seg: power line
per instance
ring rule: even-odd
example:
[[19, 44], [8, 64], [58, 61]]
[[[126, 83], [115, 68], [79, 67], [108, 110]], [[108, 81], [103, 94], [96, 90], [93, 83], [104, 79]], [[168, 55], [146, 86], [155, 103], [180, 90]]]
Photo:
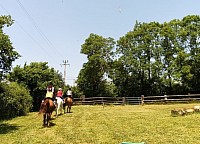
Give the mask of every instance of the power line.
[[[20, 2], [21, 1], [17, 0], [17, 2], [20, 6], [21, 8], [25, 13], [31, 22], [34, 26], [37, 31], [48, 44], [50, 47], [55, 49], [53, 45], [44, 34], [40, 29], [36, 23], [31, 16]], [[39, 47], [41, 47], [41, 46], [28, 32], [16, 21], [20, 28], [31, 38], [34, 42], [38, 44]], [[66, 81], [66, 66], [71, 64], [68, 63], [68, 61], [64, 60], [62, 65], [64, 65], [64, 80], [65, 84], [67, 84]], [[0, 5], [5, 11], [9, 14], [9, 12], [4, 8], [3, 8], [4, 7]], [[42, 50], [46, 51], [45, 49]], [[53, 59], [55, 58], [53, 57], [52, 57]], [[48, 50], [47, 52], [49, 52]]]
[[[45, 53], [48, 53], [50, 51], [47, 51], [34, 39], [22, 26], [17, 20], [15, 20], [16, 24], [29, 36], [32, 40], [34, 42], [41, 48], [43, 49]], [[9, 15], [11, 15], [9, 11], [6, 9], [0, 4], [0, 7]], [[48, 58], [46, 55], [44, 56], [47, 58]], [[53, 56], [52, 58], [54, 58]]]
[[[36, 30], [47, 43], [51, 48], [56, 49], [52, 43], [46, 36], [42, 31], [34, 20], [25, 8], [21, 3], [19, 0], [16, 0], [19, 5], [23, 11], [24, 11], [26, 15], [34, 26]], [[58, 58], [59, 57], [62, 56], [63, 58], [62, 54], [59, 53], [58, 49], [57, 51], [59, 54]]]

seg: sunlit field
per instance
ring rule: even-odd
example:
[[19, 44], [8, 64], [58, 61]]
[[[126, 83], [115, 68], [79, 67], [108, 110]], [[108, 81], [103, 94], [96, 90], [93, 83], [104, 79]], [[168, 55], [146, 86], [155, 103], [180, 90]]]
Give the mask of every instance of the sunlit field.
[[175, 104], [173, 105], [146, 105], [142, 106], [138, 105], [130, 106], [131, 105], [119, 106], [115, 106], [109, 105], [104, 107], [100, 105], [96, 106], [72, 106], [72, 113], [65, 114], [61, 115], [57, 118], [53, 117], [51, 121], [51, 126], [47, 128], [42, 126], [42, 115], [38, 117], [38, 113], [31, 113], [27, 116], [20, 117], [10, 120], [0, 122], [0, 142], [3, 144], [39, 144], [89, 144], [119, 144], [123, 142], [145, 142], [145, 144], [195, 144], [200, 143], [200, 137], [199, 133], [200, 129], [200, 114], [196, 113], [184, 116], [171, 117], [171, 110], [175, 108], [189, 108], [199, 104]]

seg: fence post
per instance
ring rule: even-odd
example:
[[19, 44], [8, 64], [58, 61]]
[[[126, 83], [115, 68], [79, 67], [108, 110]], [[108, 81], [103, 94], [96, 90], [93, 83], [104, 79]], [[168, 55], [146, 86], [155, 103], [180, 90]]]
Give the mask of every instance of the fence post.
[[144, 95], [141, 95], [141, 105], [144, 105]]
[[122, 97], [122, 105], [125, 105], [126, 99], [125, 101], [125, 97]]
[[164, 102], [167, 103], [167, 95], [165, 93], [164, 98]]
[[81, 105], [85, 100], [85, 95], [82, 95], [81, 98]]
[[167, 95], [164, 95], [164, 99], [167, 100]]

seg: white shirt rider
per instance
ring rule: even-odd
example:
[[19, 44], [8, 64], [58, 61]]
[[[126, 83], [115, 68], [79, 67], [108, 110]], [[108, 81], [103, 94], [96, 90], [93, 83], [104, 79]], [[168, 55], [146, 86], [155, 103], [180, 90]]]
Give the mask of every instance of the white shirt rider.
[[72, 98], [72, 91], [69, 89], [67, 92], [67, 96], [71, 96]]

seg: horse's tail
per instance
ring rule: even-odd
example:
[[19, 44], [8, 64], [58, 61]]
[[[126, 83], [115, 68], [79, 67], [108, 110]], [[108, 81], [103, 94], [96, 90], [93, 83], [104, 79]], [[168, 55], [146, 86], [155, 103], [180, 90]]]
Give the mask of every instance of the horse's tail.
[[48, 111], [49, 105], [49, 101], [43, 101], [45, 102], [41, 103], [40, 110], [39, 109], [39, 114], [46, 113]]

